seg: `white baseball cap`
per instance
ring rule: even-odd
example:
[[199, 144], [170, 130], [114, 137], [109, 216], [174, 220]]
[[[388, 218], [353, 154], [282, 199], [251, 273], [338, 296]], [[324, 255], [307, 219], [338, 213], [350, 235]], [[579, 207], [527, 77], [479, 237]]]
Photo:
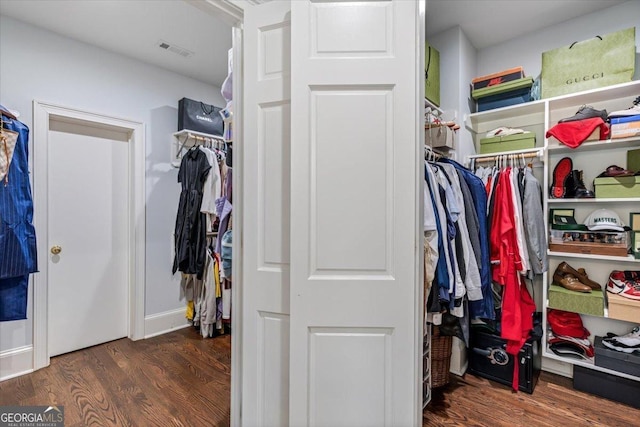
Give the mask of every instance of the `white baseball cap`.
[[590, 231], [606, 230], [625, 231], [625, 226], [616, 212], [608, 209], [597, 209], [590, 214], [585, 220], [585, 224]]

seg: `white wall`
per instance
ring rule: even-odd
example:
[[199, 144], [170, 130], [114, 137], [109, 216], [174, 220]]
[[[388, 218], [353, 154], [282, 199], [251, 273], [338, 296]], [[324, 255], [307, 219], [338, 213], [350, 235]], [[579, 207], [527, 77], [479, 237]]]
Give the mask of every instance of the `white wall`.
[[[636, 26], [636, 50], [640, 52], [640, 1], [633, 0], [606, 9], [579, 17], [509, 41], [505, 43], [479, 50], [477, 55], [477, 76], [489, 74], [516, 66], [523, 66], [526, 75], [536, 77], [541, 73], [542, 52], [568, 45], [575, 41], [587, 40], [596, 36]], [[634, 79], [640, 78], [638, 55], [636, 55], [636, 73]]]
[[[169, 165], [171, 135], [177, 128], [177, 101], [184, 96], [220, 106], [225, 106], [218, 87], [210, 85], [34, 27], [4, 16], [0, 16], [0, 103], [21, 113], [20, 119], [32, 129], [32, 103], [34, 99], [102, 114], [120, 117], [145, 123], [146, 137], [146, 189], [147, 195], [146, 218], [146, 289], [145, 316], [183, 308], [184, 302], [179, 301], [179, 277], [172, 277], [171, 237], [174, 225], [179, 193], [176, 170]], [[0, 351], [32, 345], [32, 320], [31, 304], [32, 286], [30, 286], [30, 301], [27, 321], [0, 322]], [[41, 238], [37, 244], [47, 244]]]
[[455, 159], [462, 163], [467, 155], [475, 154], [475, 149], [471, 133], [464, 126], [464, 116], [470, 113], [471, 104], [469, 103], [470, 95], [468, 84], [476, 74], [476, 51], [469, 40], [460, 27], [454, 27], [429, 37], [428, 42], [440, 52], [440, 82], [441, 108], [447, 113], [452, 110], [457, 114], [456, 122], [462, 126], [457, 132]]

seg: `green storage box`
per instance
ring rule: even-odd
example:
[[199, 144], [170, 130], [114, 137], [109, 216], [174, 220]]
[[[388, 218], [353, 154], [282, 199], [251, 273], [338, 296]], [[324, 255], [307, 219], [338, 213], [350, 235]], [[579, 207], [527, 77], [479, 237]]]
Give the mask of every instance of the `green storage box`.
[[631, 198], [640, 197], [640, 176], [631, 176], [627, 177], [607, 177], [595, 178], [594, 182], [596, 198]]
[[490, 86], [472, 91], [471, 95], [474, 100], [494, 95], [497, 95], [522, 89], [530, 88], [533, 84], [533, 77], [525, 77], [523, 78], [503, 83], [496, 85]]
[[440, 52], [427, 43], [425, 43], [425, 97], [430, 101], [437, 106], [440, 106]]
[[492, 153], [534, 148], [535, 146], [535, 133], [531, 132], [527, 133], [493, 137], [480, 139], [480, 154]]
[[626, 169], [636, 172], [640, 171], [640, 149], [633, 149], [635, 150], [631, 150], [627, 151], [627, 165]]
[[561, 310], [578, 313], [597, 316], [604, 316], [605, 297], [603, 291], [594, 291], [590, 293], [577, 292], [569, 290], [557, 285], [549, 285], [548, 307]]

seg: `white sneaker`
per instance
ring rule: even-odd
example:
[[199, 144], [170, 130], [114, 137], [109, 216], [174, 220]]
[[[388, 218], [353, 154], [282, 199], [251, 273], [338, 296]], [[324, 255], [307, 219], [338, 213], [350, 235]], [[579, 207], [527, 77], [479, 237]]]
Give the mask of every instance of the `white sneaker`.
[[489, 138], [497, 136], [502, 136], [513, 135], [518, 134], [529, 133], [528, 131], [524, 131], [523, 129], [512, 128], [506, 127], [499, 127], [497, 128], [492, 130], [488, 132], [487, 131], [486, 137]]
[[640, 96], [638, 96], [633, 102], [634, 105], [628, 109], [616, 111], [613, 112], [608, 115], [609, 118], [614, 117], [624, 117], [629, 116], [640, 115]]
[[628, 353], [632, 353], [636, 351], [640, 351], [640, 326], [635, 326], [631, 332], [625, 335], [603, 338], [602, 342], [605, 346], [614, 350], [623, 352]]

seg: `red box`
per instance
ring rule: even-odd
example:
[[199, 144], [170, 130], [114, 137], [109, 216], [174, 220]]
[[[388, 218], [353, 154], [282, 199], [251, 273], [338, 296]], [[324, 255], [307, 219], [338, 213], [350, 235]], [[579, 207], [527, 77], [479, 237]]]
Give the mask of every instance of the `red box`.
[[520, 79], [525, 77], [524, 71], [522, 66], [519, 66], [495, 73], [479, 77], [474, 78], [472, 81], [473, 90], [477, 90], [483, 88], [496, 85], [515, 80]]

